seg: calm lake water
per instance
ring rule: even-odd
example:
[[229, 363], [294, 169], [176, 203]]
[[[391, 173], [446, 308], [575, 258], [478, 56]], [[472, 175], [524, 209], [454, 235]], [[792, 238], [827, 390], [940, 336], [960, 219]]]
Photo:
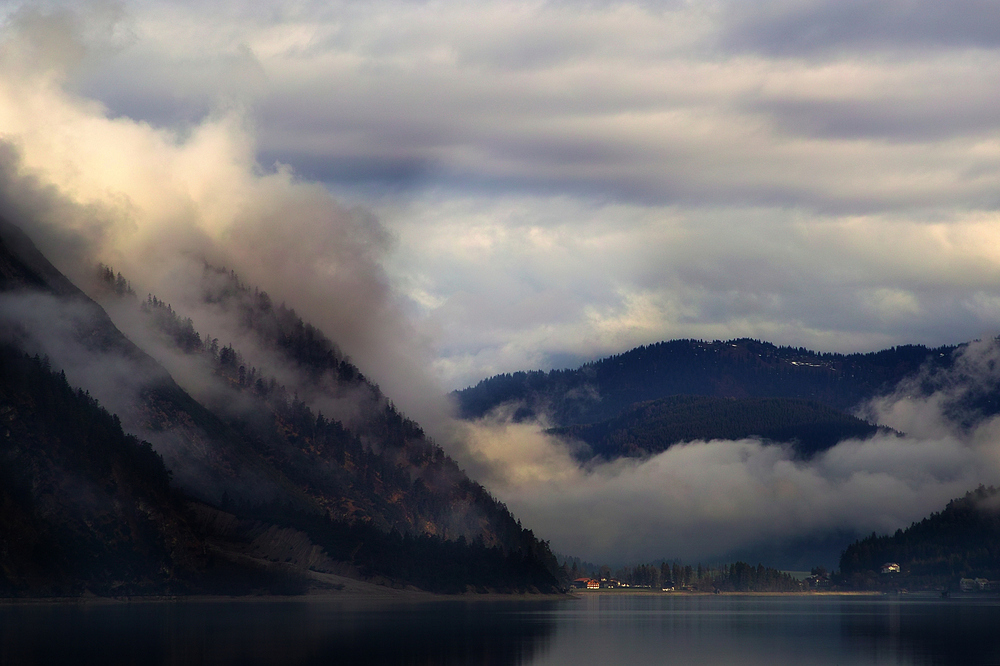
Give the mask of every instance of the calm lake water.
[[970, 666], [1000, 663], [1000, 599], [970, 599], [842, 597], [617, 596], [600, 594], [576, 600], [533, 602], [444, 602], [357, 606], [317, 601], [179, 602], [104, 605], [0, 606], [0, 664], [375, 664], [588, 665], [592, 664], [795, 665], [933, 664]]

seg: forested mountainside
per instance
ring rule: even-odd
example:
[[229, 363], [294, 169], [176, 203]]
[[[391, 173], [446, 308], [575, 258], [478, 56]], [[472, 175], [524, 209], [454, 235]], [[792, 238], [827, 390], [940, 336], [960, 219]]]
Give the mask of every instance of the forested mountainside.
[[169, 489], [169, 476], [161, 457], [145, 442], [123, 432], [118, 418], [99, 407], [93, 398], [69, 386], [63, 374], [49, 370], [46, 360], [28, 357], [8, 345], [0, 346], [0, 499], [0, 596], [32, 590], [48, 594], [77, 594], [87, 589], [107, 594], [132, 594], [175, 589], [185, 585], [178, 569], [189, 575], [205, 565], [198, 542]]
[[[230, 346], [188, 344], [186, 350], [209, 361], [209, 374], [224, 391], [207, 407], [179, 387], [158, 363], [126, 339], [101, 309], [59, 274], [15, 227], [0, 222], [0, 297], [4, 298], [0, 329], [6, 342], [20, 351], [52, 348], [51, 366], [71, 365], [73, 373], [101, 387], [102, 394], [122, 409], [120, 424], [152, 442], [173, 477], [174, 505], [204, 551], [226, 565], [181, 578], [198, 589], [209, 589], [229, 569], [291, 580], [284, 568], [296, 569], [306, 580], [310, 571], [346, 571], [356, 576], [441, 591], [554, 589], [555, 561], [546, 547], [480, 486], [467, 478], [449, 458], [375, 390], [372, 414], [358, 432], [315, 412], [271, 378], [262, 378], [238, 363], [240, 355]], [[270, 317], [262, 306], [259, 317], [265, 324], [290, 322], [293, 332], [302, 330], [308, 354], [325, 348], [317, 377], [329, 379], [335, 367], [337, 387], [350, 383], [367, 385], [359, 373], [336, 357], [331, 343], [285, 309]], [[11, 468], [34, 488], [39, 478], [80, 477], [80, 484], [109, 485], [86, 466], [64, 470], [55, 464], [22, 469], [23, 456]], [[44, 567], [22, 592], [42, 594], [79, 588], [53, 586], [63, 570]], [[121, 551], [144, 562], [151, 551], [142, 540], [119, 541]], [[165, 306], [148, 298], [144, 305], [148, 316], [175, 323], [181, 321]], [[106, 515], [110, 530], [126, 530], [129, 512]], [[324, 556], [285, 557], [285, 542], [291, 549], [312, 554], [315, 544], [326, 550]], [[57, 504], [45, 520], [73, 522]], [[0, 567], [17, 569], [9, 549], [0, 552]], [[34, 449], [27, 425], [15, 445]], [[92, 592], [107, 592], [97, 581], [76, 581]], [[113, 289], [128, 297], [128, 281], [115, 279]], [[161, 554], [146, 562], [155, 569], [168, 557]], [[31, 401], [22, 401], [20, 414], [29, 419]], [[84, 444], [64, 442], [60, 446], [73, 448]], [[43, 495], [31, 500], [51, 504]], [[13, 404], [6, 397], [0, 411]]]
[[865, 439], [879, 431], [877, 426], [812, 401], [782, 398], [722, 398], [703, 396], [673, 396], [668, 398], [640, 403], [626, 409], [614, 418], [597, 423], [550, 429], [549, 433], [586, 443], [590, 449], [578, 451], [580, 457], [600, 456], [609, 460], [624, 456], [642, 456], [661, 452], [674, 444], [698, 440], [705, 441], [716, 439], [734, 440], [750, 437], [759, 437], [773, 442], [792, 443], [796, 452], [803, 457], [809, 457], [847, 438]]
[[552, 424], [560, 427], [598, 423], [612, 418], [631, 405], [675, 395], [692, 395], [734, 398], [790, 398], [814, 401], [838, 410], [848, 410], [871, 397], [890, 391], [903, 379], [914, 374], [927, 364], [933, 367], [949, 367], [956, 347], [928, 348], [913, 344], [865, 354], [818, 353], [801, 348], [781, 347], [755, 340], [740, 339], [727, 341], [674, 340], [641, 347], [581, 366], [577, 369], [526, 372], [498, 375], [455, 393], [462, 418], [480, 418], [502, 403], [518, 403], [517, 419], [545, 414]]
[[125, 430], [146, 439], [160, 450], [178, 483], [201, 488], [205, 497], [226, 492], [252, 492], [261, 499], [271, 500], [284, 490], [282, 481], [259, 457], [242, 445], [239, 435], [183, 390], [163, 367], [119, 331], [104, 310], [52, 266], [20, 229], [0, 218], [0, 340], [32, 354], [51, 353], [51, 362], [62, 371], [101, 386], [103, 405], [121, 419]]
[[[898, 587], [942, 587], [955, 588], [960, 578], [983, 578], [995, 581], [1000, 579], [1000, 489], [980, 486], [962, 497], [951, 501], [943, 510], [891, 535], [871, 535], [850, 545], [843, 553], [840, 560], [840, 571], [846, 585], [861, 588]], [[882, 566], [888, 563], [897, 563], [900, 568], [900, 572], [882, 573]]]
[[[191, 319], [181, 317], [171, 306], [151, 295], [137, 305], [151, 326], [185, 353], [201, 361], [218, 385], [206, 404], [300, 490], [334, 519], [367, 522], [383, 530], [395, 529], [404, 534], [428, 534], [451, 538], [480, 539], [488, 546], [522, 548], [522, 530], [509, 512], [478, 484], [468, 479], [455, 462], [430, 440], [416, 423], [404, 417], [321, 333], [282, 305], [274, 306], [266, 293], [245, 287], [233, 274], [206, 266], [206, 301], [232, 312], [244, 333], [251, 333], [258, 344], [276, 352], [303, 371], [307, 381], [293, 392], [248, 362], [231, 343], [221, 347], [216, 339], [205, 340], [195, 331]], [[352, 423], [346, 424], [313, 411], [297, 392], [334, 399], [347, 395], [358, 411]], [[102, 274], [108, 288], [130, 299], [130, 288], [123, 290], [117, 276], [105, 267]]]

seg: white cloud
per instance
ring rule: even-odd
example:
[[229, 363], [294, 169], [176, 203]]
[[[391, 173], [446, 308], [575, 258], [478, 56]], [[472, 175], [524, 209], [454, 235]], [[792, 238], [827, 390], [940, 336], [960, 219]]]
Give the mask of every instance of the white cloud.
[[[756, 440], [689, 442], [650, 457], [581, 464], [572, 455], [571, 445], [545, 433], [546, 423], [512, 422], [515, 405], [506, 405], [481, 420], [464, 424], [464, 440], [470, 444], [465, 460], [528, 526], [552, 540], [553, 548], [597, 561], [632, 562], [678, 557], [688, 561], [718, 559], [737, 552], [839, 533], [893, 532], [923, 518], [980, 483], [1000, 483], [1000, 416], [986, 416], [967, 429], [957, 422], [954, 405], [966, 395], [995, 388], [1000, 361], [1000, 344], [990, 341], [972, 344], [957, 356], [954, 365], [901, 385], [895, 393], [871, 402], [867, 416], [907, 434], [881, 433], [865, 441], [846, 440], [806, 461], [789, 448]], [[929, 393], [920, 388], [927, 384], [941, 388]]]
[[653, 341], [683, 337], [722, 339], [745, 336], [829, 351], [866, 351], [902, 343], [953, 344], [1000, 328], [996, 306], [998, 267], [992, 215], [981, 212], [956, 214], [947, 222], [896, 215], [836, 216], [773, 208], [648, 206], [575, 200], [569, 197], [514, 196], [498, 201], [490, 196], [433, 196], [416, 199], [406, 210], [385, 211], [400, 239], [390, 264], [394, 281], [404, 293], [419, 285], [414, 311], [438, 345], [438, 369], [447, 386], [460, 388], [494, 373], [550, 366], [560, 354], [576, 359], [600, 357]]
[[539, 425], [488, 419], [468, 426], [468, 440], [474, 446], [470, 456], [496, 493], [526, 525], [551, 541], [554, 549], [598, 561], [633, 562], [677, 557], [689, 561], [710, 560], [761, 546], [844, 531], [860, 534], [894, 531], [943, 508], [946, 502], [982, 482], [995, 482], [1000, 476], [994, 445], [979, 448], [949, 436], [933, 439], [881, 435], [863, 442], [845, 441], [810, 461], [797, 460], [788, 449], [753, 440], [697, 442], [678, 445], [646, 460], [629, 459], [583, 467], [577, 465], [561, 442], [544, 434]]

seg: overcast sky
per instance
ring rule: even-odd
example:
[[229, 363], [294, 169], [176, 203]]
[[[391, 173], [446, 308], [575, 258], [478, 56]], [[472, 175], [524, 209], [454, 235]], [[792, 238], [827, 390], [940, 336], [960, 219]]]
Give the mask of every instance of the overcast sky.
[[[1000, 6], [984, 0], [814, 0], [614, 2], [275, 2], [102, 2], [89, 5], [69, 18], [82, 46], [64, 84], [74, 95], [103, 105], [106, 116], [134, 119], [182, 137], [215, 116], [238, 114], [261, 172], [288, 167], [297, 178], [321, 182], [345, 205], [374, 214], [390, 238], [381, 264], [415, 331], [430, 347], [434, 373], [444, 389], [461, 387], [500, 371], [568, 365], [663, 339], [752, 337], [828, 351], [870, 350], [900, 343], [949, 344], [1000, 332], [1000, 227], [995, 223], [1000, 189]], [[24, 16], [25, 8], [8, 2], [7, 16]]]
[[[499, 372], [566, 366], [665, 339], [750, 337], [825, 351], [868, 351], [901, 343], [952, 344], [1000, 334], [1000, 4], [983, 0], [784, 0], [683, 2], [254, 2], [0, 2], [0, 213], [22, 223], [58, 266], [78, 280], [102, 260], [191, 317], [199, 314], [184, 292], [202, 259], [233, 268], [327, 332], [387, 394], [531, 527], [562, 551], [592, 558], [697, 557], [832, 529], [893, 530], [923, 517], [977, 484], [1000, 482], [1000, 419], [969, 433], [957, 432], [942, 414], [947, 395], [914, 401], [905, 390], [873, 408], [881, 421], [910, 435], [844, 443], [807, 463], [759, 441], [694, 443], [646, 460], [582, 468], [536, 423], [514, 425], [497, 413], [478, 423], [453, 422], [443, 393]], [[994, 384], [1000, 348], [986, 343], [964, 359]]]

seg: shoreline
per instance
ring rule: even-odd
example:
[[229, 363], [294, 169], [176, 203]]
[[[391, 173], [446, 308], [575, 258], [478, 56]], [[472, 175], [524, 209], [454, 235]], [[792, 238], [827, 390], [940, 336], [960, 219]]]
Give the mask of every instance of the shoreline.
[[359, 594], [348, 595], [326, 594], [280, 595], [251, 595], [235, 596], [199, 594], [191, 595], [175, 595], [116, 597], [82, 596], [76, 597], [46, 597], [0, 598], [0, 608], [24, 606], [105, 606], [139, 604], [184, 603], [201, 604], [247, 603], [313, 603], [322, 604], [333, 603], [353, 605], [414, 604], [425, 603], [521, 601], [563, 601], [578, 598], [570, 594], [563, 595], [518, 593], [505, 594], [501, 593], [463, 594], [453, 595], [415, 591], [397, 596], [378, 594], [367, 595]]
[[[446, 594], [429, 592], [413, 588], [400, 589], [349, 579], [354, 584], [337, 590], [313, 590], [301, 595], [244, 595], [236, 596], [212, 594], [127, 596], [123, 597], [103, 597], [90, 594], [73, 597], [0, 597], [0, 607], [58, 605], [103, 605], [181, 603], [216, 604], [221, 603], [341, 603], [353, 605], [368, 605], [424, 603], [522, 601], [574, 601], [593, 596], [757, 597], [877, 597], [890, 596], [878, 591], [719, 592], [665, 592], [631, 589], [571, 590], [562, 594], [540, 593], [476, 593]], [[948, 597], [953, 599], [978, 598], [974, 595]]]
[[571, 591], [581, 597], [592, 595], [618, 595], [629, 596], [633, 595], [680, 596], [772, 596], [782, 597], [803, 596], [880, 596], [885, 594], [879, 591], [848, 590], [838, 591], [792, 591], [788, 592], [768, 591], [722, 591], [718, 593], [701, 591], [677, 591], [667, 592], [643, 589], [615, 588], [611, 589], [585, 590], [581, 589]]
[[373, 604], [420, 603], [458, 601], [546, 601], [573, 598], [571, 592], [564, 594], [540, 593], [503, 593], [497, 592], [448, 594], [425, 591], [412, 586], [396, 587], [331, 573], [307, 571], [313, 585], [305, 593], [291, 595], [265, 594], [230, 595], [197, 593], [193, 594], [171, 594], [106, 597], [88, 593], [79, 596], [59, 597], [0, 597], [0, 607], [23, 605], [102, 605], [158, 603], [261, 603], [265, 602], [336, 603], [363, 605]]
[[498, 592], [449, 594], [430, 592], [412, 587], [399, 588], [328, 574], [320, 574], [324, 579], [325, 586], [311, 589], [303, 594], [293, 595], [254, 594], [240, 595], [210, 594], [174, 594], [108, 597], [87, 593], [79, 596], [57, 597], [0, 597], [0, 608], [14, 606], [69, 605], [106, 605], [172, 603], [337, 603], [356, 605], [406, 604], [417, 603], [487, 601], [548, 601], [572, 599], [574, 594], [530, 593], [502, 593]]

